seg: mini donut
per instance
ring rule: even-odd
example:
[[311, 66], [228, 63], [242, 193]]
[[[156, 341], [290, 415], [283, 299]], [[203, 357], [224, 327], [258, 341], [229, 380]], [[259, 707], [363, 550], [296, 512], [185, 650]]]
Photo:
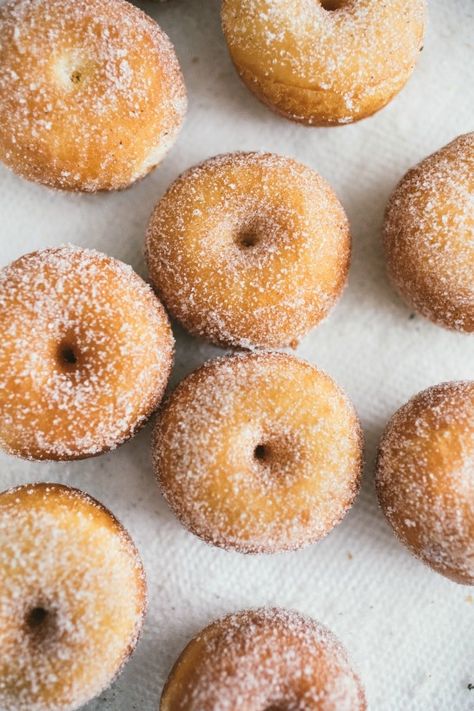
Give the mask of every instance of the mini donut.
[[224, 617], [205, 628], [186, 646], [171, 671], [161, 698], [160, 711], [284, 711], [366, 711], [365, 691], [358, 677], [352, 668], [345, 649], [329, 629], [312, 619], [293, 611], [275, 608], [243, 611]]
[[133, 435], [159, 404], [168, 380], [172, 363], [174, 342], [165, 311], [148, 286], [126, 265], [96, 251], [67, 246], [32, 253], [21, 257], [0, 272], [0, 447], [8, 453], [30, 459], [77, 459], [98, 454], [115, 447]]
[[418, 54], [422, 48], [425, 23], [425, 0], [286, 0], [222, 0], [222, 24], [231, 58], [243, 82], [261, 101], [286, 118], [308, 125], [330, 126], [350, 123], [364, 118], [383, 108], [405, 85], [414, 69]]
[[213, 158], [188, 171], [174, 182], [154, 210], [147, 233], [146, 256], [152, 282], [170, 312], [192, 333], [219, 345], [239, 347], [259, 346], [273, 348], [296, 345], [298, 340], [325, 317], [341, 293], [346, 281], [350, 262], [351, 240], [347, 218], [341, 205], [329, 185], [315, 171], [288, 158], [270, 154], [234, 153]]
[[81, 491], [60, 485], [39, 483], [19, 487], [0, 494], [0, 708], [4, 711], [74, 711], [104, 690], [119, 672], [136, 646], [146, 608], [146, 585], [143, 568], [137, 551], [128, 534], [110, 511]]
[[459, 137], [409, 171], [400, 182], [389, 202], [385, 217], [384, 238], [389, 275], [395, 287], [410, 306], [434, 322], [447, 328], [470, 333], [474, 331], [474, 132]]
[[186, 94], [180, 69], [172, 44], [156, 23], [136, 7], [124, 0], [10, 0], [0, 8], [0, 160], [22, 177], [53, 187], [74, 191], [89, 191], [123, 189], [144, 176], [158, 164], [174, 142], [183, 120], [186, 107]]
[[246, 353], [223, 357], [207, 363], [184, 379], [162, 407], [153, 435], [153, 456], [155, 471], [165, 499], [185, 527], [208, 543], [246, 553], [270, 553], [297, 549], [321, 539], [341, 520], [352, 504], [359, 487], [362, 459], [362, 434], [357, 415], [347, 397], [331, 378], [308, 363], [287, 354], [275, 353]]
[[459, 583], [474, 585], [474, 381], [444, 383], [428, 389], [415, 396], [393, 416], [382, 438], [378, 457], [376, 483], [380, 505], [399, 539], [419, 558], [441, 574]]

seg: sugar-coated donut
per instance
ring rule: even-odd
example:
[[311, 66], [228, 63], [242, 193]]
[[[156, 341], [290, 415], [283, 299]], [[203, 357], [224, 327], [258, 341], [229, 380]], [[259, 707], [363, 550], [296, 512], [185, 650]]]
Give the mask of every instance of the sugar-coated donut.
[[427, 389], [413, 398], [394, 415], [383, 436], [379, 452], [376, 481], [379, 500], [383, 511], [398, 537], [414, 554], [441, 574], [457, 582], [470, 585], [474, 583], [474, 381], [446, 383]]
[[287, 354], [263, 352], [225, 356], [207, 363], [183, 380], [161, 409], [153, 436], [153, 454], [155, 470], [165, 498], [184, 526], [207, 542], [224, 548], [253, 553], [269, 553], [300, 548], [321, 539], [341, 520], [351, 505], [359, 487], [362, 456], [362, 435], [357, 415], [347, 397], [331, 378], [308, 363]]
[[384, 238], [389, 274], [396, 288], [409, 305], [434, 322], [447, 328], [474, 333], [474, 132], [459, 137], [443, 148], [424, 160], [405, 175], [392, 196], [387, 209], [384, 230]]
[[21, 176], [57, 188], [76, 191], [120, 190], [145, 175], [158, 164], [174, 142], [183, 120], [186, 107], [186, 94], [179, 65], [172, 44], [154, 21], [133, 5], [123, 0], [10, 0], [0, 8], [0, 160]]
[[297, 612], [274, 608], [242, 611], [217, 620], [199, 633], [184, 649], [171, 671], [161, 698], [160, 711], [284, 711], [366, 711], [365, 691], [358, 677], [352, 668], [345, 649], [330, 630], [316, 621]]
[[423, 42], [425, 19], [425, 0], [222, 0], [223, 28], [231, 57], [242, 80], [257, 97], [274, 110], [289, 119], [310, 125], [338, 125], [360, 120], [383, 108], [403, 87], [412, 73]]
[[31, 459], [76, 459], [97, 454], [115, 447], [131, 436], [159, 404], [169, 377], [173, 355], [173, 338], [165, 311], [148, 286], [126, 265], [99, 252], [68, 246], [48, 249], [23, 256], [0, 272], [0, 447], [9, 453]]
[[234, 153], [213, 158], [189, 170], [172, 185], [156, 207], [149, 225], [146, 244], [146, 254], [152, 282], [170, 312], [192, 333], [220, 345], [278, 347], [293, 345], [324, 318], [342, 291], [349, 267], [351, 243], [348, 222], [342, 207], [329, 185], [315, 171], [288, 158], [270, 154]]
[[146, 585], [143, 568], [137, 551], [127, 532], [107, 509], [81, 491], [56, 484], [31, 484], [0, 493], [0, 708], [4, 711], [73, 711], [86, 703], [110, 684], [132, 652], [137, 642], [146, 608]]

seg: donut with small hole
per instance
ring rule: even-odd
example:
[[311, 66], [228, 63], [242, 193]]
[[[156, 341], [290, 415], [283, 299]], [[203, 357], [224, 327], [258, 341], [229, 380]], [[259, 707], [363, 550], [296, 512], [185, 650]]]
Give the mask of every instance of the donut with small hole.
[[67, 245], [38, 251], [22, 256], [0, 272], [0, 448], [6, 452], [26, 459], [68, 460], [97, 455], [116, 447], [134, 434], [158, 406], [169, 378], [174, 354], [174, 341], [168, 319], [163, 307], [150, 288], [129, 266], [97, 251]]
[[345, 211], [330, 185], [314, 170], [292, 159], [274, 154], [241, 152], [218, 156], [188, 170], [173, 183], [156, 206], [149, 224], [146, 240], [146, 257], [152, 284], [170, 313], [191, 333], [219, 345], [244, 348], [260, 347], [267, 348], [293, 347], [328, 315], [340, 296], [346, 283], [351, 255], [351, 235]]
[[108, 687], [131, 655], [137, 643], [147, 606], [147, 589], [143, 566], [136, 548], [127, 532], [110, 511], [82, 491], [58, 484], [36, 483], [16, 487], [0, 494], [0, 646], [2, 651], [0, 666], [0, 708], [4, 711], [72, 711], [81, 707]]
[[332, 632], [322, 624], [295, 611], [278, 608], [262, 608], [254, 610], [244, 610], [214, 621], [193, 638], [182, 652], [171, 671], [161, 697], [160, 711], [234, 711], [238, 709], [270, 711], [364, 711], [367, 707], [364, 688], [349, 659], [346, 650]]
[[59, 189], [90, 192], [123, 189], [144, 176], [158, 164], [174, 143], [184, 118], [186, 107], [186, 93], [177, 57], [169, 39], [154, 21], [140, 10], [124, 0], [8, 0], [0, 9], [0, 160], [22, 177]]
[[248, 0], [222, 0], [222, 25], [232, 61], [245, 85], [265, 104], [284, 117], [307, 125], [332, 126], [347, 124], [364, 118], [383, 108], [403, 88], [413, 71], [423, 43], [426, 9], [426, 0]]
[[153, 436], [153, 459], [156, 476], [166, 500], [183, 525], [207, 543], [245, 553], [273, 553], [301, 548], [322, 539], [341, 521], [352, 505], [360, 485], [363, 440], [359, 420], [353, 406], [341, 388], [326, 374], [312, 365], [291, 355], [274, 352], [233, 354], [209, 361], [182, 381], [160, 409]]

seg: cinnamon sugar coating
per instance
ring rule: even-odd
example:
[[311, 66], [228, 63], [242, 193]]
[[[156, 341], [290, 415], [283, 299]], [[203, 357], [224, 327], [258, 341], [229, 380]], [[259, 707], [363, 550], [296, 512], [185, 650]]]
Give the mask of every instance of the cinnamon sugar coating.
[[0, 7], [0, 159], [20, 176], [57, 188], [76, 191], [114, 190], [124, 188], [145, 175], [158, 164], [174, 142], [183, 120], [186, 107], [186, 94], [180, 69], [172, 44], [156, 23], [136, 7], [124, 0], [10, 0]]
[[81, 707], [110, 684], [132, 652], [137, 642], [146, 608], [146, 585], [143, 568], [137, 550], [127, 533], [110, 512], [83, 492], [60, 485], [40, 483], [21, 486], [0, 494], [0, 708], [4, 711], [72, 711]]
[[309, 125], [340, 125], [363, 119], [384, 107], [403, 87], [412, 73], [423, 42], [426, 7], [424, 0], [222, 0], [222, 24], [231, 57], [242, 80], [257, 97], [271, 108], [287, 118]]
[[376, 483], [380, 505], [398, 537], [414, 554], [438, 572], [457, 582], [470, 585], [474, 584], [474, 381], [444, 383], [423, 391], [398, 410], [389, 423], [381, 441], [378, 459]]
[[384, 239], [389, 275], [400, 294], [409, 304], [424, 316], [444, 327], [470, 333], [474, 332], [474, 133], [460, 136], [407, 172], [397, 187], [387, 207], [384, 231]]
[[0, 272], [0, 447], [8, 453], [31, 459], [76, 459], [94, 455], [115, 447], [133, 435], [159, 404], [169, 377], [173, 355], [173, 338], [165, 311], [153, 292], [129, 266], [96, 251], [67, 246], [38, 251], [21, 257]]
[[189, 643], [176, 662], [170, 674], [161, 699], [160, 711], [264, 711], [365, 711], [366, 705], [364, 690], [348, 659], [346, 651], [332, 633], [323, 625], [294, 611], [271, 608], [243, 611], [216, 621], [204, 629]]
[[340, 295], [346, 281], [350, 259], [351, 240], [346, 214], [330, 186], [313, 170], [291, 159], [271, 154], [233, 153], [213, 158], [189, 170], [174, 182], [157, 205], [150, 221], [146, 242], [146, 255], [152, 283], [170, 312], [192, 333], [216, 344], [248, 348], [254, 346], [273, 348], [294, 345], [326, 316]]
[[362, 434], [357, 416], [346, 396], [331, 378], [308, 363], [289, 355], [278, 353], [249, 353], [223, 357], [207, 363], [183, 380], [161, 409], [153, 435], [153, 455], [155, 471], [166, 500], [184, 526], [207, 542], [225, 548], [247, 553], [271, 553], [298, 548], [320, 540], [341, 520], [351, 505], [359, 488], [362, 458]]

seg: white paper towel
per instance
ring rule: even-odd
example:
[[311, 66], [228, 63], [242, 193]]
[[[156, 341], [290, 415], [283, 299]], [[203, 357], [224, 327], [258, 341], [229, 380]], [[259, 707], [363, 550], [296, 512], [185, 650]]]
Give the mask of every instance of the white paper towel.
[[[127, 191], [111, 195], [77, 196], [57, 193], [21, 180], [0, 167], [1, 215], [0, 265], [6, 264], [22, 253], [67, 241], [101, 250], [131, 264], [144, 276], [142, 250], [145, 227], [155, 201], [182, 170], [211, 155], [232, 150], [264, 149], [293, 156], [321, 172], [337, 190], [352, 223], [354, 253], [349, 286], [331, 317], [301, 343], [298, 353], [327, 370], [351, 395], [361, 416], [367, 439], [367, 466], [362, 493], [345, 521], [322, 542], [300, 552], [271, 556], [250, 557], [210, 548], [183, 530], [164, 504], [154, 480], [150, 464], [149, 427], [117, 451], [98, 458], [75, 463], [47, 464], [23, 462], [7, 456], [1, 457], [0, 488], [33, 480], [62, 481], [86, 490], [113, 510], [127, 527], [141, 550], [148, 576], [150, 607], [143, 636], [134, 656], [115, 685], [87, 707], [88, 711], [156, 711], [163, 682], [171, 665], [188, 639], [210, 620], [226, 612], [263, 604], [290, 606], [319, 619], [333, 629], [347, 647], [365, 683], [370, 708], [379, 711], [474, 711], [474, 693], [467, 685], [474, 682], [474, 590], [447, 581], [418, 562], [397, 542], [377, 506], [372, 481], [374, 452], [382, 429], [393, 411], [418, 390], [443, 380], [474, 377], [474, 338], [445, 331], [410, 313], [387, 284], [380, 241], [380, 229], [384, 207], [394, 186], [406, 169], [459, 134], [474, 129], [474, 3], [470, 0], [432, 0], [424, 51], [409, 85], [384, 111], [360, 124], [333, 129], [309, 129], [280, 119], [267, 110], [240, 84], [231, 64], [220, 32], [218, 0], [174, 0], [168, 4], [142, 3], [142, 7], [159, 21], [175, 43], [190, 96], [189, 116], [179, 142], [161, 167], [149, 177]], [[173, 383], [218, 350], [197, 342], [177, 328], [177, 355]]]

